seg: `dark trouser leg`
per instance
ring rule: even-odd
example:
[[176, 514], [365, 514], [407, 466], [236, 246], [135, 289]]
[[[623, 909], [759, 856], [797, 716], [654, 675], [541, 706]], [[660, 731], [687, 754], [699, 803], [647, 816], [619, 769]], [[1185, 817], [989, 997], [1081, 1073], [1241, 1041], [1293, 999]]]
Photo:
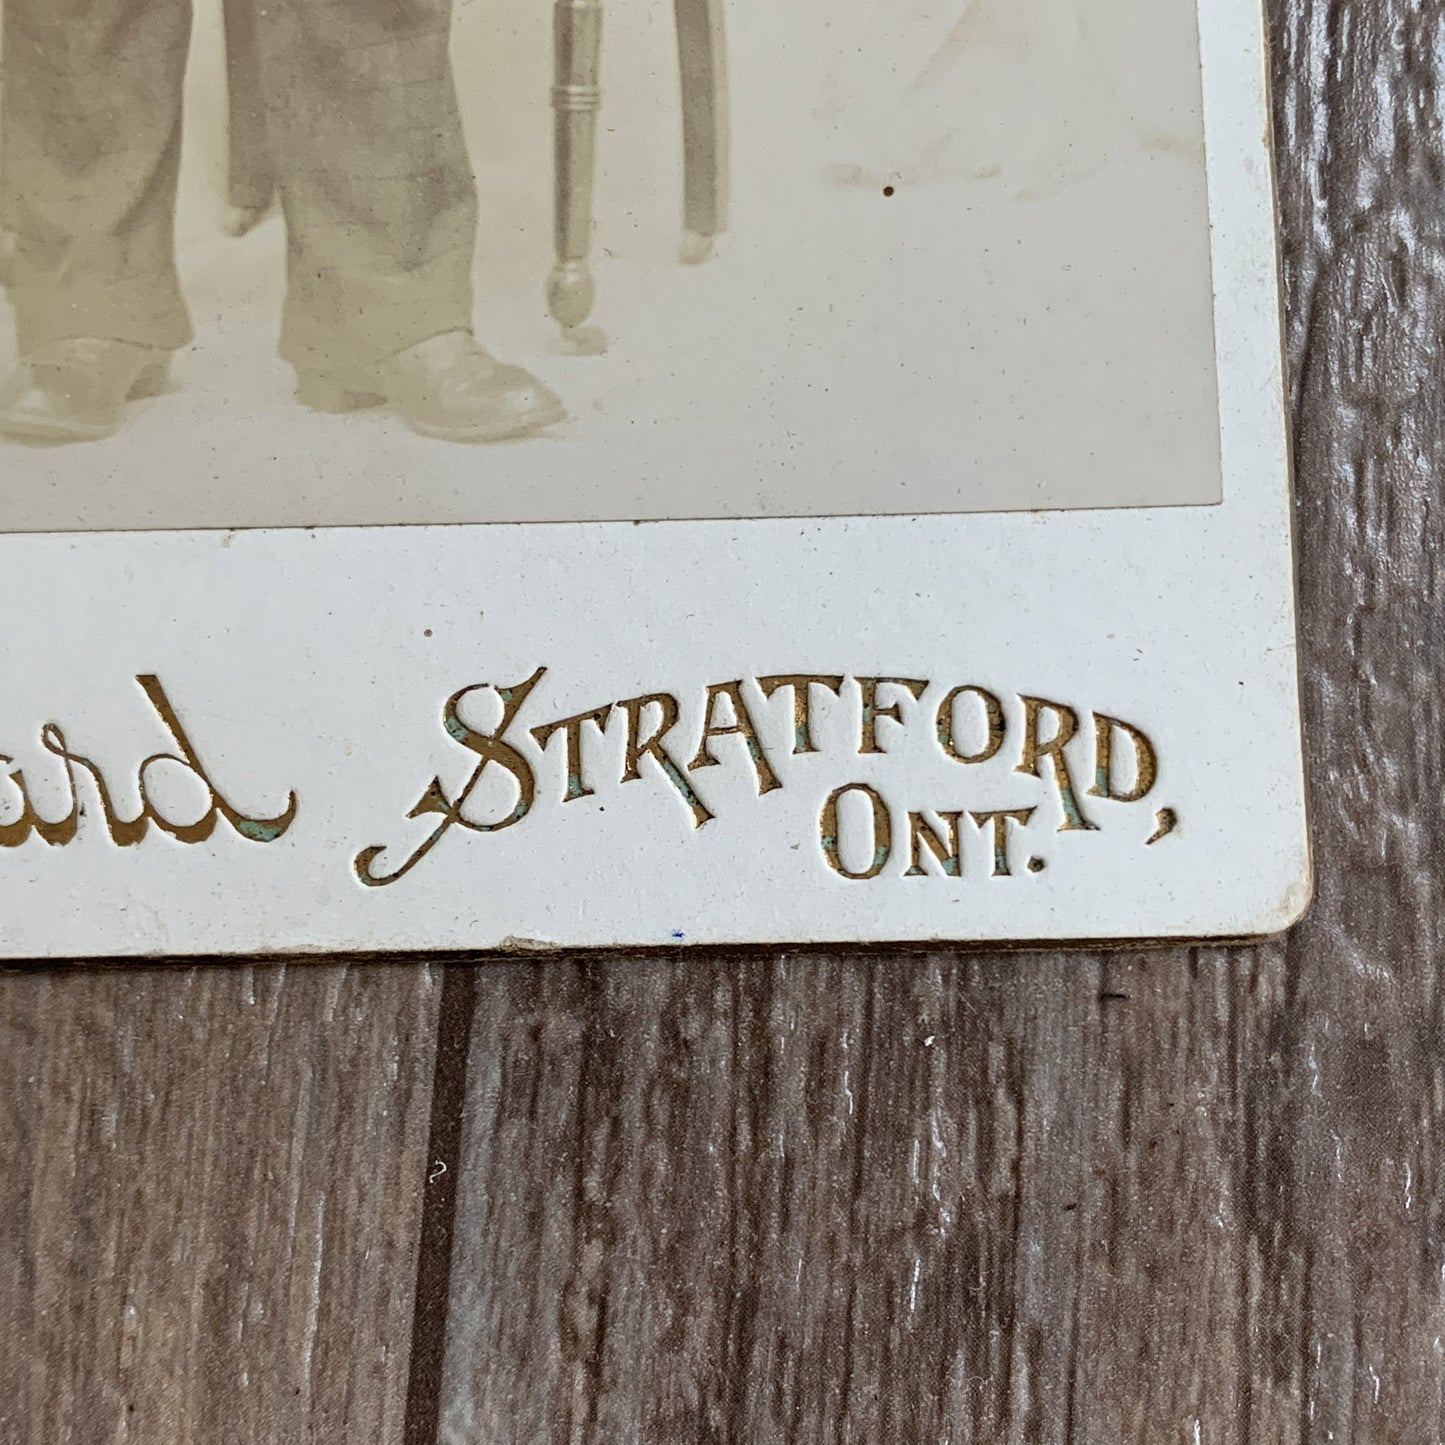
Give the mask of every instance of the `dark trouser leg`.
[[227, 195], [232, 207], [259, 212], [271, 206], [275, 185], [260, 76], [256, 29], [258, 20], [254, 0], [223, 0], [227, 79], [228, 123]]
[[22, 355], [60, 339], [89, 336], [170, 350], [186, 344], [191, 335], [174, 261], [175, 193], [180, 150], [182, 93], [190, 26], [190, 0], [3, 0], [3, 76], [0, 80], [3, 214], [18, 243], [10, 284]]
[[450, 61], [451, 0], [254, 0], [260, 8], [258, 31], [270, 142], [289, 234], [288, 287], [281, 342], [282, 356], [303, 370], [372, 364], [433, 336], [471, 327], [471, 279], [477, 208], [474, 178], [464, 144]]

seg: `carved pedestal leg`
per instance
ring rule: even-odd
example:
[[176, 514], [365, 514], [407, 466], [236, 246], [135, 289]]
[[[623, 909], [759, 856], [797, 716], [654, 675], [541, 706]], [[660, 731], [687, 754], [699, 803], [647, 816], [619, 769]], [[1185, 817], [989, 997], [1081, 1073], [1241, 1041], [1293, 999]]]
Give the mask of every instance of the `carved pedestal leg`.
[[601, 0], [559, 0], [554, 9], [555, 71], [553, 98], [555, 117], [555, 228], [556, 262], [547, 286], [548, 309], [569, 340], [588, 350], [599, 350], [604, 343], [597, 331], [583, 328], [594, 304], [595, 286], [589, 262], [596, 160], [596, 117], [600, 102], [599, 77], [602, 13]]
[[225, 32], [228, 109], [228, 162], [227, 167], [228, 209], [223, 226], [229, 234], [240, 237], [255, 227], [270, 209], [274, 197], [275, 179], [266, 131], [264, 100], [261, 89], [254, 0], [222, 0]]
[[710, 254], [716, 237], [726, 229], [729, 185], [729, 125], [724, 0], [674, 0], [680, 61], [684, 156], [684, 226], [681, 253], [684, 263], [702, 262]]

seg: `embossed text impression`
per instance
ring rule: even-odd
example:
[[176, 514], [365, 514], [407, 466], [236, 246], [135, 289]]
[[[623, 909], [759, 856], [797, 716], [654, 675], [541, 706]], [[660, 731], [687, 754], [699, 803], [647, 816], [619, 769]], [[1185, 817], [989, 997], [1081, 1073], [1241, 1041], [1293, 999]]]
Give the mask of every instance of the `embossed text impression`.
[[[788, 787], [791, 759], [820, 753], [814, 715], [820, 708], [847, 709], [848, 757], [888, 755], [908, 730], [921, 728], [946, 760], [970, 770], [1000, 759], [1039, 792], [1033, 803], [917, 798], [853, 776], [838, 756], [825, 759], [834, 774], [822, 785], [811, 844], [832, 874], [855, 883], [893, 876], [1012, 878], [1048, 867], [1047, 834], [1100, 832], [1107, 805], [1121, 805], [1130, 817], [1155, 791], [1161, 763], [1155, 742], [1135, 722], [1035, 695], [999, 692], [975, 683], [938, 685], [924, 678], [798, 672], [706, 685], [691, 729], [674, 692], [646, 693], [532, 725], [522, 716], [548, 669], [540, 667], [515, 685], [471, 684], [451, 694], [440, 711], [445, 736], [469, 756], [451, 780], [435, 775], [404, 815], [421, 825], [416, 833], [366, 847], [350, 859], [354, 877], [370, 889], [395, 885], [419, 867], [450, 833], [495, 834], [514, 829], [551, 801], [561, 806], [596, 794], [599, 786], [652, 779], [674, 793], [693, 829], [715, 819], [701, 771], [728, 763], [749, 769], [760, 797]], [[116, 846], [137, 846], [153, 829], [184, 845], [206, 844], [222, 824], [247, 843], [269, 844], [287, 833], [304, 809], [293, 789], [277, 807], [245, 813], [222, 792], [157, 675], [143, 674], [134, 680], [175, 749], [150, 754], [135, 769], [135, 811], [123, 809], [99, 765], [53, 721], [39, 729], [39, 744], [58, 769], [44, 791], [66, 798], [63, 809], [40, 809], [22, 768], [0, 753], [0, 848], [16, 849], [31, 841], [62, 848], [81, 836], [83, 819], [98, 815], [99, 831]], [[791, 710], [790, 744], [768, 750], [755, 718], [778, 697]], [[1141, 843], [1153, 845], [1179, 827], [1176, 810], [1157, 806], [1137, 821]], [[496, 721], [490, 728], [477, 721], [488, 700]], [[496, 791], [492, 777], [508, 792], [505, 805], [496, 807]]]
[[[549, 794], [563, 805], [593, 795], [603, 778], [627, 784], [651, 775], [676, 792], [696, 829], [714, 820], [697, 772], [723, 764], [716, 745], [730, 738], [751, 767], [759, 797], [785, 788], [785, 765], [765, 748], [753, 711], [780, 694], [792, 701], [791, 757], [816, 753], [813, 706], [826, 695], [851, 708], [857, 756], [888, 754], [890, 730], [925, 725], [944, 757], [966, 768], [989, 764], [1013, 745], [1014, 772], [1034, 779], [1058, 801], [1058, 832], [1098, 832], [1095, 807], [1082, 801], [1138, 805], [1153, 793], [1160, 769], [1156, 745], [1138, 725], [1094, 710], [1085, 721], [1075, 707], [1028, 694], [1004, 696], [974, 683], [939, 688], [924, 678], [791, 672], [706, 686], [696, 744], [682, 724], [683, 706], [673, 692], [643, 694], [527, 727], [521, 716], [547, 669], [540, 667], [525, 680], [510, 686], [473, 685], [452, 694], [441, 711], [448, 737], [475, 756], [468, 773], [453, 785], [435, 776], [405, 816], [431, 824], [417, 842], [368, 846], [353, 862], [357, 879], [372, 888], [395, 884], [417, 868], [454, 828], [486, 835], [517, 827]], [[965, 876], [966, 816], [982, 851], [982, 877], [1014, 877], [1016, 860], [1031, 874], [1048, 866], [1042, 847], [1018, 841], [1036, 831], [1037, 806], [930, 807], [886, 797], [877, 784], [844, 777], [828, 790], [818, 815], [815, 844], [828, 868], [846, 880], [862, 882], [896, 871], [906, 876]], [[510, 777], [511, 805], [486, 818], [470, 810], [474, 795], [490, 769]], [[500, 704], [500, 718], [489, 730], [462, 717], [467, 700], [489, 691]], [[1179, 826], [1174, 809], [1158, 807], [1143, 842], [1153, 845]], [[1089, 748], [1086, 789], [1078, 788], [1070, 753]], [[550, 782], [525, 749], [528, 739], [545, 759], [554, 756]]]

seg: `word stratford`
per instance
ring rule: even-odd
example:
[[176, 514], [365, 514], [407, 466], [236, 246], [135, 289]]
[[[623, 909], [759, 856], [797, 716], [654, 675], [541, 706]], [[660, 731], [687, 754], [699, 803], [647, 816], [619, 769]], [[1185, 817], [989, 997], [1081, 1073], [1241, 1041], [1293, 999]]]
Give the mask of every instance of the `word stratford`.
[[[723, 739], [736, 738], [755, 776], [759, 796], [784, 788], [777, 758], [766, 750], [753, 711], [781, 694], [791, 708], [791, 755], [818, 754], [814, 709], [820, 697], [846, 698], [853, 708], [851, 735], [858, 756], [886, 754], [905, 726], [925, 724], [945, 757], [963, 766], [979, 766], [997, 758], [1013, 742], [1014, 770], [1052, 785], [1062, 814], [1059, 832], [1093, 831], [1067, 750], [1081, 730], [1080, 712], [1065, 704], [1022, 693], [1009, 710], [997, 692], [971, 682], [943, 690], [932, 707], [923, 702], [932, 685], [928, 679], [796, 672], [706, 685], [696, 745], [680, 742], [682, 706], [673, 692], [653, 692], [602, 705], [521, 730], [520, 715], [548, 669], [541, 667], [515, 685], [473, 684], [452, 694], [442, 708], [442, 725], [451, 739], [476, 757], [469, 776], [454, 792], [435, 776], [406, 816], [437, 820], [422, 841], [393, 869], [382, 862], [389, 845], [368, 847], [354, 859], [355, 876], [368, 887], [393, 884], [413, 870], [453, 827], [488, 834], [512, 828], [530, 814], [538, 800], [538, 767], [524, 749], [528, 739], [543, 758], [553, 754], [560, 765], [558, 795], [562, 804], [594, 795], [598, 769], [590, 764], [586, 735], [621, 735], [622, 746], [611, 750], [623, 784], [640, 780], [646, 770], [676, 792], [696, 829], [714, 818], [692, 775], [721, 763], [715, 747]], [[865, 783], [848, 783], [829, 794], [820, 816], [819, 841], [827, 865], [847, 879], [878, 877], [891, 853], [892, 824], [882, 795]], [[1093, 773], [1082, 796], [1125, 803], [1139, 802], [1153, 790], [1158, 774], [1157, 750], [1141, 728], [1114, 716], [1093, 712]], [[923, 852], [930, 853], [946, 876], [960, 873], [959, 812], [938, 814], [951, 833], [948, 841], [923, 813], [907, 814], [912, 875], [924, 873]], [[840, 837], [840, 809], [853, 792], [867, 800], [873, 837], [863, 869], [848, 867]], [[469, 804], [489, 767], [509, 776], [516, 795], [513, 807], [488, 821], [466, 815]], [[1034, 809], [971, 813], [977, 828], [990, 830], [995, 876], [1008, 876], [1008, 824], [1025, 825]], [[489, 732], [462, 719], [467, 699], [489, 691], [500, 701], [500, 719]], [[1177, 822], [1171, 809], [1162, 809], [1153, 843]], [[1128, 745], [1129, 761], [1121, 766], [1122, 743]]]

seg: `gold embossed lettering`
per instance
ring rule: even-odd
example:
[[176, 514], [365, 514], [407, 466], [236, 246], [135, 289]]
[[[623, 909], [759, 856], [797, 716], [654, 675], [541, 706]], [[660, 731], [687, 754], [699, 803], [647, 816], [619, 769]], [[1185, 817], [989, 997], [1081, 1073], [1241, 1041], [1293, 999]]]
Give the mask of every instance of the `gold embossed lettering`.
[[533, 728], [530, 733], [540, 749], [545, 750], [552, 737], [560, 731], [566, 734], [566, 786], [563, 802], [593, 795], [596, 790], [587, 785], [582, 752], [582, 729], [585, 724], [592, 723], [600, 732], [604, 729], [612, 708], [611, 703], [606, 706]]
[[[18, 848], [28, 841], [40, 821], [32, 806], [26, 786], [23, 771], [18, 768], [7, 774], [8, 780], [19, 793], [20, 805], [18, 816], [8, 822], [0, 824], [0, 848]], [[8, 765], [16, 761], [11, 757], [0, 754], [0, 764]], [[69, 818], [74, 822], [78, 811], [73, 802]], [[72, 826], [71, 837], [75, 833]]]
[[926, 876], [928, 871], [923, 862], [923, 853], [925, 849], [932, 855], [946, 877], [959, 877], [962, 873], [962, 856], [960, 844], [960, 823], [962, 815], [959, 811], [937, 813], [949, 830], [948, 843], [922, 812], [909, 812], [910, 849], [911, 865], [903, 876]]
[[[219, 820], [223, 819], [241, 836], [251, 841], [270, 842], [283, 835], [295, 820], [298, 804], [296, 793], [290, 792], [284, 812], [272, 818], [251, 818], [232, 806], [215, 786], [186, 734], [157, 677], [143, 674], [135, 679], [171, 735], [180, 755], [154, 754], [141, 764], [138, 779], [144, 817], [151, 819], [160, 828], [183, 843], [201, 842], [211, 837]], [[147, 791], [146, 774], [151, 765], [163, 760], [174, 762], [191, 773], [206, 789], [209, 800], [208, 810], [196, 823], [188, 825], [177, 824], [166, 818], [155, 808]]]
[[[1152, 790], [1157, 778], [1158, 764], [1156, 751], [1150, 739], [1138, 728], [1122, 720], [1095, 712], [1093, 716], [1096, 740], [1096, 763], [1094, 784], [1088, 791], [1089, 795], [1126, 803], [1140, 802]], [[1115, 753], [1113, 739], [1116, 731], [1123, 734], [1132, 745], [1134, 756], [1134, 784], [1127, 792], [1119, 789], [1114, 777]]]
[[[1006, 734], [1005, 718], [1000, 700], [992, 693], [978, 686], [966, 685], [951, 690], [940, 704], [936, 716], [936, 733], [941, 748], [953, 760], [966, 764], [980, 764], [991, 760], [1002, 748]], [[956, 716], [958, 700], [969, 693], [975, 696], [983, 706], [986, 736], [983, 746], [976, 753], [965, 753], [959, 750], [956, 738]]]
[[[627, 714], [627, 732], [624, 769], [621, 782], [639, 780], [641, 760], [650, 756], [687, 805], [692, 815], [695, 828], [702, 826], [714, 816], [695, 792], [677, 761], [665, 748], [663, 740], [678, 724], [679, 709], [677, 699], [670, 694], [657, 693], [624, 700], [618, 704]], [[654, 704], [660, 712], [659, 723], [649, 738], [642, 738], [642, 720], [644, 712]]]
[[[1087, 819], [1080, 808], [1064, 749], [1077, 732], [1078, 716], [1074, 710], [1062, 704], [1024, 695], [1021, 699], [1025, 709], [1024, 740], [1021, 760], [1015, 771], [1041, 778], [1040, 764], [1045, 758], [1050, 762], [1054, 784], [1058, 793], [1064, 817], [1059, 831], [1096, 830], [1096, 825]], [[1046, 710], [1054, 715], [1053, 735], [1046, 740], [1041, 738], [1041, 722]]]
[[112, 841], [120, 847], [133, 846], [141, 841], [148, 830], [149, 822], [146, 807], [133, 819], [122, 819], [115, 808], [108, 785], [98, 766], [87, 757], [71, 751], [62, 729], [54, 724], [47, 724], [41, 729], [40, 740], [45, 750], [63, 762], [73, 789], [75, 785], [75, 769], [78, 768], [88, 775], [95, 790], [104, 823]]
[[881, 686], [898, 687], [910, 693], [916, 702], [929, 685], [926, 680], [889, 677], [856, 677], [861, 696], [860, 754], [876, 754], [887, 752], [878, 742], [877, 725], [880, 720], [887, 719], [902, 725], [901, 700], [879, 704], [877, 691]]
[[1012, 876], [1008, 856], [1009, 826], [1010, 822], [1022, 827], [1027, 825], [1035, 810], [1034, 808], [1012, 810], [971, 812], [969, 817], [980, 830], [992, 826], [993, 865], [992, 876], [997, 877]]
[[845, 677], [838, 675], [783, 674], [758, 678], [758, 685], [765, 698], [771, 699], [778, 690], [790, 690], [793, 698], [794, 734], [793, 753], [797, 755], [818, 752], [811, 730], [811, 689], [815, 686], [824, 688], [839, 696]]
[[[826, 801], [820, 817], [820, 841], [825, 859], [831, 868], [845, 878], [857, 881], [872, 879], [880, 874], [891, 856], [892, 838], [891, 820], [886, 803], [878, 792], [868, 784], [854, 783], [837, 788]], [[840, 802], [847, 794], [857, 792], [867, 797], [871, 805], [871, 862], [864, 871], [856, 872], [849, 869], [842, 860], [840, 842]]]
[[[535, 796], [535, 776], [528, 760], [504, 738], [525, 701], [547, 670], [540, 666], [527, 680], [510, 688], [479, 684], [460, 689], [447, 700], [442, 715], [444, 728], [452, 739], [478, 756], [478, 762], [461, 790], [451, 798], [439, 778], [434, 778], [406, 816], [413, 818], [439, 813], [441, 821], [399, 868], [390, 873], [378, 873], [373, 866], [386, 845], [368, 847], [354, 859], [354, 873], [363, 884], [374, 887], [392, 884], [408, 874], [454, 825], [478, 833], [497, 832], [515, 825], [530, 812]], [[519, 797], [511, 813], [494, 822], [479, 823], [465, 817], [463, 811], [490, 764], [511, 775]], [[493, 733], [484, 733], [463, 722], [459, 714], [460, 703], [469, 696], [483, 690], [495, 690], [503, 705], [501, 720]]]
[[[759, 740], [753, 720], [742, 694], [740, 679], [729, 682], [708, 686], [703, 729], [697, 752], [689, 766], [689, 772], [716, 765], [720, 762], [710, 747], [713, 739], [726, 736], [742, 737], [756, 773], [759, 796], [780, 788], [782, 784], [769, 763]], [[729, 703], [733, 719], [732, 723], [719, 723], [716, 716], [719, 702], [724, 699]]]
[[[208, 841], [223, 818], [240, 836], [255, 842], [271, 842], [286, 832], [295, 818], [298, 804], [295, 793], [289, 793], [284, 813], [272, 818], [253, 818], [231, 805], [215, 786], [184, 729], [157, 676], [140, 674], [135, 680], [173, 740], [179, 752], [151, 754], [139, 766], [137, 780], [141, 803], [139, 814], [130, 819], [120, 817], [101, 769], [89, 758], [72, 750], [60, 726], [48, 723], [40, 731], [41, 746], [64, 764], [72, 800], [72, 814], [52, 825], [30, 815], [38, 833], [48, 842], [63, 844], [73, 839], [79, 810], [76, 769], [83, 771], [90, 778], [110, 840], [123, 848], [140, 843], [152, 824], [184, 844]], [[155, 803], [148, 786], [149, 771], [159, 762], [170, 762], [190, 773], [205, 788], [209, 807], [195, 823], [184, 824], [167, 817]]]

